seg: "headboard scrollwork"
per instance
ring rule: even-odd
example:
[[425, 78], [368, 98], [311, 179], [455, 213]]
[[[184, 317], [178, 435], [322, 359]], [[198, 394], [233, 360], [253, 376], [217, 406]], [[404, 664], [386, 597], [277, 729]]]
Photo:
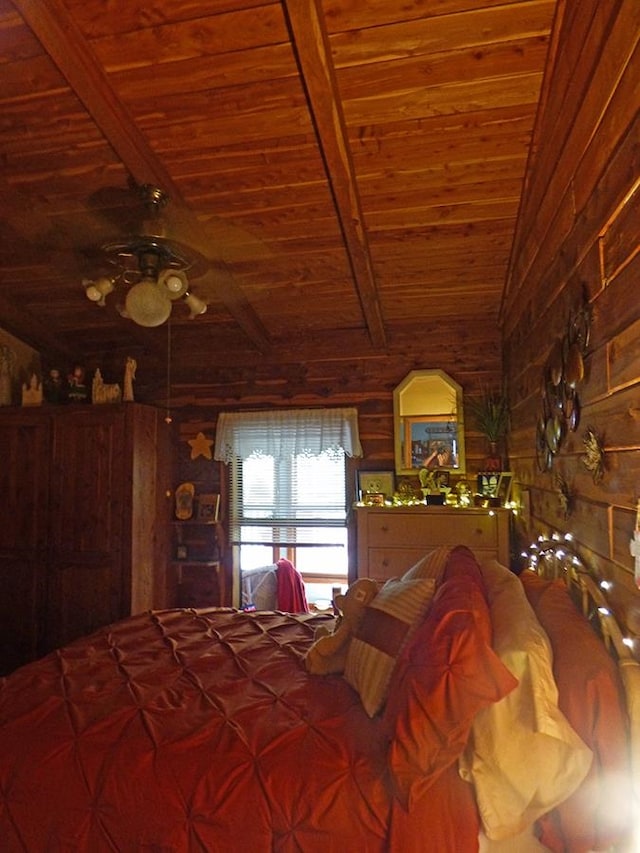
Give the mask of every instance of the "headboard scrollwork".
[[[607, 648], [617, 662], [625, 693], [626, 705], [629, 717], [630, 751], [633, 789], [631, 794], [637, 807], [636, 814], [640, 816], [640, 662], [634, 655], [634, 640], [624, 631], [610, 607], [606, 594], [611, 585], [606, 581], [597, 579], [574, 548], [570, 536], [548, 538], [541, 537], [532, 545], [528, 555], [529, 568], [545, 579], [560, 579], [565, 582], [576, 604], [602, 638]], [[640, 818], [635, 841], [640, 851]]]

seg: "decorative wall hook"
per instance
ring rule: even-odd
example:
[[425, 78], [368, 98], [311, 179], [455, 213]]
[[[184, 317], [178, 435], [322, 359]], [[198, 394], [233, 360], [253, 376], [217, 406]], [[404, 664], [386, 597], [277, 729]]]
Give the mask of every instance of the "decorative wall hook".
[[555, 483], [560, 509], [565, 520], [569, 518], [573, 511], [574, 499], [574, 495], [563, 475], [558, 473], [555, 477]]
[[583, 441], [585, 449], [585, 455], [581, 457], [582, 464], [591, 472], [594, 484], [599, 484], [603, 478], [605, 467], [604, 459], [605, 453], [602, 438], [592, 427], [588, 427], [585, 432]]

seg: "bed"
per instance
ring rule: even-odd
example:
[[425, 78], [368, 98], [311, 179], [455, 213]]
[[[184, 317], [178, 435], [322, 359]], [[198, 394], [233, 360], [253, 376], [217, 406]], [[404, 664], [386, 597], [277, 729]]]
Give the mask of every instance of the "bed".
[[[493, 561], [480, 565], [466, 547], [435, 550], [376, 595], [351, 641], [344, 673], [322, 676], [309, 673], [304, 662], [319, 627], [332, 629], [334, 617], [280, 612], [243, 612], [227, 609], [157, 611], [137, 615], [103, 629], [18, 670], [0, 681], [0, 837], [3, 853], [53, 851], [319, 851], [498, 851], [618, 849], [632, 852], [639, 806], [637, 750], [629, 735], [638, 731], [639, 667], [608, 622], [605, 630], [616, 659], [571, 602], [564, 582], [531, 574], [520, 578]], [[595, 587], [580, 591], [589, 607]], [[582, 574], [572, 565], [572, 583]]]

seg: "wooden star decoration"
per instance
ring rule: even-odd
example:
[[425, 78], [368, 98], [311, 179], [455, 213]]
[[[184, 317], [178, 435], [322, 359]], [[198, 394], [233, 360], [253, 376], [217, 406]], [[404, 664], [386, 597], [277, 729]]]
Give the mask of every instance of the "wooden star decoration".
[[213, 444], [213, 440], [208, 438], [200, 431], [195, 438], [188, 441], [188, 443], [191, 447], [191, 460], [198, 458], [199, 456], [203, 456], [207, 459], [212, 459], [212, 452], [211, 448]]

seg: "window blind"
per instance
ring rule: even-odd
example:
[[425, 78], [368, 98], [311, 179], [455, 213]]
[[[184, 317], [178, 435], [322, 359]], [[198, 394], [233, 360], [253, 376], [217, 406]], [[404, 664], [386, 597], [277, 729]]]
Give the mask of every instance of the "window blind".
[[278, 459], [260, 454], [255, 454], [244, 460], [235, 457], [232, 472], [232, 498], [234, 527], [243, 529], [237, 542], [254, 543], [275, 543], [304, 546], [329, 544], [332, 537], [320, 532], [323, 528], [344, 528], [346, 521], [346, 493], [344, 452], [339, 449], [316, 455], [300, 454]]

